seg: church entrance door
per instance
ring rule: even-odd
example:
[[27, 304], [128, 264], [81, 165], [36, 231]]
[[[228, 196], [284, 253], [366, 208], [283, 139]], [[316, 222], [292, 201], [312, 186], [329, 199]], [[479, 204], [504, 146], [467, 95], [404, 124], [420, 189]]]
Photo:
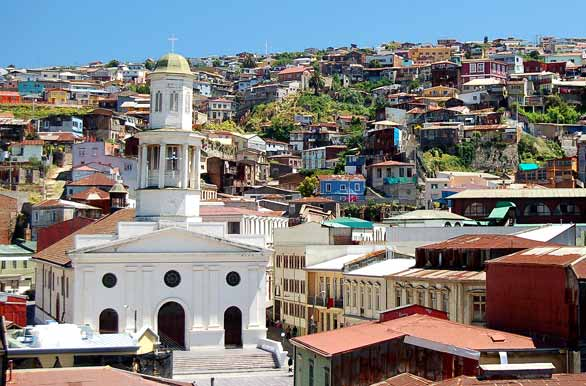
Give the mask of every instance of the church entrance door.
[[225, 347], [230, 348], [237, 348], [242, 347], [242, 313], [238, 307], [232, 306], [227, 309], [224, 314], [225, 345]]
[[180, 304], [171, 301], [164, 304], [160, 309], [158, 313], [158, 332], [161, 343], [168, 348], [184, 350], [185, 348], [185, 313], [183, 308]]

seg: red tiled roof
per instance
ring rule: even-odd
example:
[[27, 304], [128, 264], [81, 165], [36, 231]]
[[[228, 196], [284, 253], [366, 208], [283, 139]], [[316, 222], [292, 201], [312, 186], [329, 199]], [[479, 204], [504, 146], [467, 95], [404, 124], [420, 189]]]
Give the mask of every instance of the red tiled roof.
[[75, 235], [108, 234], [116, 234], [118, 222], [133, 221], [135, 217], [135, 210], [128, 208], [122, 209], [102, 218], [97, 221], [82, 228], [43, 250], [32, 256], [36, 259], [52, 263], [63, 266], [69, 265], [71, 261], [66, 253], [73, 248]]
[[24, 140], [16, 144], [21, 145], [44, 145], [44, 141], [40, 139], [36, 140]]
[[73, 170], [80, 171], [95, 171], [97, 172], [98, 170], [87, 165], [80, 165], [82, 166], [74, 167]]
[[171, 380], [126, 371], [107, 366], [103, 367], [81, 367], [37, 369], [16, 370], [12, 372], [12, 384], [16, 386], [31, 386], [35, 385], [52, 386], [71, 386], [75, 385], [84, 386], [110, 386], [114, 385], [135, 386], [156, 386], [160, 385], [173, 386], [191, 386], [191, 383]]
[[538, 247], [557, 246], [561, 246], [560, 244], [537, 241], [511, 235], [489, 234], [480, 234], [476, 235], [464, 235], [456, 237], [440, 242], [427, 245], [417, 248], [424, 250], [447, 249], [525, 249]]
[[375, 384], [370, 386], [424, 386], [429, 385], [433, 381], [408, 373], [403, 373], [398, 375], [397, 375], [386, 380]]
[[446, 380], [433, 383], [430, 386], [514, 386], [586, 386], [586, 373], [577, 373], [575, 374], [553, 374], [551, 378], [521, 379], [479, 379], [476, 377], [464, 376], [460, 376]]
[[278, 75], [293, 74], [303, 72], [309, 69], [303, 66], [297, 66], [295, 67], [289, 67], [279, 72]]
[[490, 264], [532, 265], [557, 266], [565, 267], [578, 260], [586, 258], [586, 248], [582, 247], [575, 247], [557, 246], [552, 246], [527, 249], [495, 259], [486, 262]]
[[71, 199], [78, 200], [85, 200], [83, 201], [92, 200], [108, 200], [110, 197], [109, 193], [102, 190], [93, 186], [83, 191], [72, 194]]
[[384, 322], [377, 322], [365, 323], [346, 328], [301, 337], [292, 339], [292, 343], [301, 346], [325, 356], [330, 356], [351, 351], [367, 346], [387, 341], [404, 336], [409, 336], [448, 346], [478, 351], [532, 350], [536, 348], [531, 338], [505, 332], [464, 324], [420, 314], [415, 314]]
[[292, 203], [320, 203], [318, 202], [327, 203], [331, 203], [336, 201], [326, 197], [313, 196], [311, 197], [304, 197], [289, 201]]
[[112, 180], [101, 173], [95, 173], [91, 175], [83, 178], [79, 180], [67, 183], [67, 186], [112, 186], [116, 184], [116, 181]]
[[349, 181], [354, 180], [361, 181], [366, 180], [364, 176], [360, 174], [357, 174], [353, 175], [319, 175], [317, 176], [320, 181], [322, 180], [327, 181], [335, 180], [340, 181]]
[[17, 92], [13, 91], [0, 91], [0, 96], [19, 96], [21, 95]]
[[394, 166], [415, 166], [415, 164], [413, 163], [409, 163], [397, 161], [389, 160], [390, 161], [385, 161], [374, 164], [367, 166], [367, 168], [374, 167]]

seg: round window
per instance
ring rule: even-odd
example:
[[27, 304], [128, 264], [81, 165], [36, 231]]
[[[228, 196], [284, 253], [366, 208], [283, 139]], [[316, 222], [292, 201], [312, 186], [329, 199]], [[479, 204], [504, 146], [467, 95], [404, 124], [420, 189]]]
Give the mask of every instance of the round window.
[[175, 287], [179, 285], [181, 281], [181, 277], [179, 273], [175, 270], [171, 270], [166, 273], [164, 277], [164, 281], [167, 286], [171, 287]]
[[102, 277], [102, 281], [103, 285], [107, 288], [111, 288], [114, 287], [117, 283], [117, 279], [115, 275], [111, 273], [107, 273]]
[[233, 271], [227, 274], [226, 279], [227, 283], [231, 286], [236, 286], [240, 283], [241, 279], [239, 274], [237, 272]]

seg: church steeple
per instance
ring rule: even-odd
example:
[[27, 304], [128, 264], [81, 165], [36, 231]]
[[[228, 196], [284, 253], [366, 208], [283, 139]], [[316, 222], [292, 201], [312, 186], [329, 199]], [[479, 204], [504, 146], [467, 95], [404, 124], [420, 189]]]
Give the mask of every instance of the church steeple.
[[180, 55], [171, 53], [164, 56], [158, 61], [155, 69], [149, 76], [151, 83], [151, 108], [149, 129], [139, 134], [139, 177], [137, 195], [137, 218], [146, 220], [199, 221], [201, 141], [203, 137], [192, 130], [192, 109], [193, 77], [186, 59]]

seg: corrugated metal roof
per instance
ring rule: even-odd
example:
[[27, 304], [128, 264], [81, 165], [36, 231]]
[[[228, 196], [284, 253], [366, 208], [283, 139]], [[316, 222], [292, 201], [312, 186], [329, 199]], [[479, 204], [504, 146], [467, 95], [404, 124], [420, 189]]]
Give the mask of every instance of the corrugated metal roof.
[[495, 259], [486, 262], [489, 264], [535, 265], [556, 266], [568, 266], [572, 263], [586, 258], [586, 247], [561, 247], [553, 246], [551, 247], [541, 247], [528, 249]]
[[467, 271], [445, 270], [431, 269], [414, 268], [387, 276], [392, 278], [399, 279], [411, 278], [414, 279], [424, 279], [454, 281], [486, 281], [486, 272], [482, 271]]
[[514, 248], [523, 249], [538, 247], [551, 246], [555, 247], [562, 245], [557, 244], [542, 242], [519, 236], [500, 234], [469, 234], [451, 238], [447, 240], [423, 246], [417, 249], [425, 250], [427, 249], [432, 250], [443, 249], [441, 250], [454, 249], [510, 249]]
[[344, 273], [344, 275], [353, 276], [365, 276], [382, 277], [403, 271], [409, 269], [415, 265], [415, 259], [407, 259], [398, 258], [394, 259], [390, 259], [379, 262], [360, 268]]
[[457, 199], [475, 199], [480, 198], [484, 199], [489, 198], [507, 199], [522, 198], [586, 198], [586, 189], [558, 188], [553, 189], [469, 189], [455, 194], [449, 197], [450, 200]]
[[340, 271], [343, 269], [344, 265], [365, 255], [363, 254], [350, 254], [331, 259], [305, 268], [307, 270], [319, 270], [336, 271]]

